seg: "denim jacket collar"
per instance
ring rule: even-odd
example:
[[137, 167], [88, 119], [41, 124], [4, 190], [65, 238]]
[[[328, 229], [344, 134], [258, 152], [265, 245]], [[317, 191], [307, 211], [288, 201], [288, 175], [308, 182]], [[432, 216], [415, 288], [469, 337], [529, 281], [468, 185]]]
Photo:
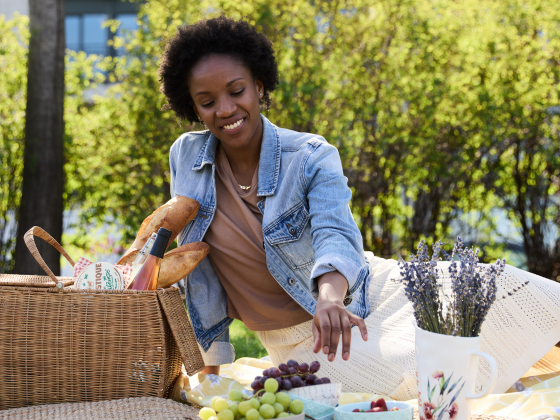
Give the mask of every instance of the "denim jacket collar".
[[[280, 168], [281, 148], [280, 137], [277, 128], [265, 117], [261, 113], [261, 117], [263, 124], [263, 136], [260, 155], [258, 178], [258, 189], [257, 196], [272, 196], [276, 191]], [[193, 171], [197, 171], [207, 164], [214, 165], [216, 150], [220, 140], [211, 133], [205, 143], [195, 163], [192, 168]]]

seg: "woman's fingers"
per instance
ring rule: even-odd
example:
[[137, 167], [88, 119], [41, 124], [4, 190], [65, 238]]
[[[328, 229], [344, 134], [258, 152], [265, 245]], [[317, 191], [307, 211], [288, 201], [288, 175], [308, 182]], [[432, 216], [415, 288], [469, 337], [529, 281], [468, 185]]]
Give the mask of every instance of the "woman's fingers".
[[368, 340], [368, 336], [367, 327], [364, 320], [358, 316], [355, 315], [349, 312], [348, 313], [350, 322], [358, 327], [361, 333], [362, 338], [365, 342], [366, 341]]
[[341, 317], [342, 325], [342, 360], [348, 360], [350, 352], [351, 342], [351, 334], [352, 336], [351, 327], [351, 323], [347, 314]]
[[334, 361], [337, 352], [337, 348], [342, 334], [342, 359], [348, 361], [350, 354], [352, 330], [351, 329], [352, 325], [356, 325], [360, 331], [364, 341], [368, 340], [367, 328], [364, 320], [342, 308], [330, 308], [316, 312], [312, 325], [312, 329], [314, 338], [313, 352], [318, 353], [322, 349], [323, 353], [327, 355], [329, 361]]
[[[336, 356], [339, 343], [342, 335], [342, 356], [343, 360], [347, 360], [349, 356], [351, 341], [351, 326], [350, 313], [346, 310], [342, 308], [334, 308], [329, 312], [330, 330], [330, 339], [328, 343], [324, 336], [322, 340], [323, 344], [323, 350], [325, 354], [328, 354], [328, 361], [334, 361]], [[321, 330], [327, 330], [326, 327]], [[325, 349], [328, 345], [328, 350]]]
[[331, 326], [330, 345], [328, 356], [328, 360], [332, 362], [335, 359], [338, 345], [340, 339], [341, 323], [341, 315], [340, 311], [334, 310], [329, 313], [330, 322]]
[[318, 353], [321, 349], [321, 335], [316, 323], [314, 319], [312, 325], [312, 329], [314, 340], [313, 351], [314, 353]]
[[329, 361], [330, 359], [330, 354], [331, 326], [331, 322], [329, 314], [327, 311], [321, 313], [318, 320], [321, 336], [321, 338], [323, 353], [329, 355]]
[[314, 339], [314, 343], [313, 350], [316, 354], [322, 349], [324, 354], [328, 354], [330, 347], [330, 333], [331, 335], [330, 319], [327, 311], [325, 310], [323, 311], [317, 311], [314, 317], [312, 324], [312, 328]]

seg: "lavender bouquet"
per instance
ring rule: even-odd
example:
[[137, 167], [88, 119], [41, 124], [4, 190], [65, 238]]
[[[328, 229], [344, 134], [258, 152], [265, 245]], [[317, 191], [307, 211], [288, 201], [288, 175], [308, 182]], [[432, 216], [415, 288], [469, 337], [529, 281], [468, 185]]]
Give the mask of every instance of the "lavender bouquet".
[[[427, 331], [447, 335], [466, 337], [479, 337], [482, 324], [491, 306], [496, 299], [496, 278], [503, 270], [505, 266], [505, 259], [499, 260], [494, 264], [483, 267], [478, 264], [478, 251], [473, 248], [464, 248], [462, 240], [459, 236], [450, 256], [442, 248], [444, 243], [439, 241], [433, 245], [433, 253], [431, 259], [428, 254], [428, 248], [423, 239], [419, 244], [417, 254], [410, 255], [410, 262], [406, 262], [401, 257], [399, 263], [401, 277], [400, 281], [405, 284], [405, 294], [413, 305], [415, 318], [419, 327]], [[440, 260], [440, 251], [443, 255], [445, 260], [451, 262], [448, 269], [451, 285], [451, 296], [446, 295], [440, 276], [444, 271], [437, 264]]]

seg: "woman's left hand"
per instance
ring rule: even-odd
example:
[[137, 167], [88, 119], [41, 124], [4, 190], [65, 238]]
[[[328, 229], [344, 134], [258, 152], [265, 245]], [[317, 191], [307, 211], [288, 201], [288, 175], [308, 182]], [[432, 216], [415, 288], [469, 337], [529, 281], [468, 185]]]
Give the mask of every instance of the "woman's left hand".
[[316, 354], [322, 349], [324, 354], [328, 354], [328, 360], [332, 362], [335, 358], [339, 341], [342, 333], [342, 357], [344, 361], [349, 359], [351, 340], [351, 325], [357, 325], [362, 335], [363, 340], [368, 341], [367, 328], [363, 319], [351, 313], [345, 309], [342, 303], [347, 290], [348, 284], [346, 279], [339, 273], [335, 271], [327, 273], [320, 277], [318, 282], [319, 292], [313, 323], [313, 328], [314, 343], [313, 350]]

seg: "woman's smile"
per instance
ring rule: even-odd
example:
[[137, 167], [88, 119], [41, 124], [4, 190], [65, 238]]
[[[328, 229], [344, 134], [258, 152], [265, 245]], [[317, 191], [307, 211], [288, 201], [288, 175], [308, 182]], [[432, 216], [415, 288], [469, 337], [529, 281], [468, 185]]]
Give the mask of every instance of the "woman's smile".
[[246, 118], [237, 118], [236, 117], [235, 122], [231, 123], [227, 122], [223, 125], [221, 129], [225, 132], [231, 135], [239, 133], [243, 129]]

